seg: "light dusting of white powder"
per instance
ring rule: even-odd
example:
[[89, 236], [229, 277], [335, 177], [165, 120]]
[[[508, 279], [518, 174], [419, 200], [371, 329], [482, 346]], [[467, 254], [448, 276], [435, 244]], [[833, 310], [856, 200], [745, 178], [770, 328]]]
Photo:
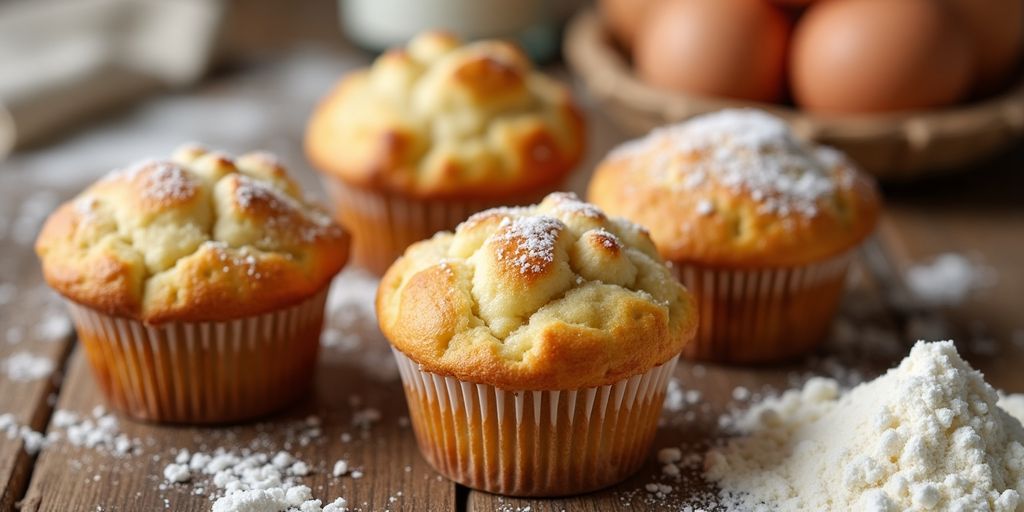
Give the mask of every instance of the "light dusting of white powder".
[[698, 201], [696, 209], [698, 214], [702, 216], [706, 216], [712, 214], [715, 210], [714, 204], [710, 200], [703, 199]]
[[973, 264], [969, 259], [962, 255], [954, 253], [946, 253], [938, 256], [929, 263], [912, 266], [906, 272], [906, 284], [916, 298], [934, 306], [950, 306], [960, 304], [975, 290], [991, 285], [994, 279], [993, 271], [989, 268]]
[[[261, 205], [276, 213], [266, 219], [266, 227], [271, 230], [285, 231], [305, 241], [310, 242], [339, 229], [333, 222], [330, 217], [315, 209], [306, 207], [293, 197], [274, 187], [271, 183], [240, 174], [237, 177], [237, 185], [234, 191], [234, 199], [241, 210], [250, 210]], [[301, 215], [290, 215], [295, 212], [301, 212]], [[303, 219], [297, 223], [296, 219]]]
[[173, 163], [165, 162], [155, 162], [150, 165], [151, 169], [146, 175], [146, 179], [143, 190], [143, 195], [148, 198], [159, 201], [172, 200], [185, 200], [193, 196], [198, 188], [198, 184], [191, 174]]
[[957, 354], [952, 342], [918, 343], [900, 365], [877, 379], [840, 394], [835, 380], [814, 378], [803, 387], [757, 405], [739, 419], [737, 426], [745, 435], [707, 453], [706, 476], [721, 487], [720, 502], [735, 510], [761, 510], [768, 504], [774, 509], [793, 511], [844, 510], [886, 511], [907, 510], [987, 510], [1005, 512], [1020, 511], [1024, 480], [1024, 429], [1019, 421], [996, 406], [997, 392]]
[[[297, 478], [308, 476], [312, 471], [307, 463], [284, 451], [275, 454], [245, 451], [230, 451], [219, 448], [211, 452], [190, 452], [186, 450], [179, 451], [173, 462], [166, 465], [163, 472], [165, 481], [171, 484], [179, 484], [202, 479], [213, 491], [210, 496], [219, 496], [213, 504], [213, 511], [234, 512], [267, 510], [275, 512], [288, 511], [311, 512], [339, 511], [346, 510], [346, 500], [339, 498], [327, 506], [322, 506], [322, 501], [312, 497], [310, 489], [298, 483]], [[306, 425], [315, 429], [307, 419]]]
[[[817, 214], [819, 201], [834, 193], [838, 185], [844, 186], [852, 179], [847, 167], [838, 167], [835, 153], [814, 148], [796, 138], [783, 120], [753, 109], [734, 109], [698, 116], [678, 125], [656, 129], [644, 138], [624, 144], [611, 153], [613, 158], [654, 154], [647, 162], [638, 158], [638, 163], [657, 178], [680, 184], [683, 189], [692, 190], [712, 182], [736, 191], [746, 193], [759, 203], [763, 212], [784, 215], [792, 213], [810, 217]], [[699, 154], [703, 157], [695, 162], [677, 166], [674, 156], [665, 150], [681, 155]]]
[[0, 365], [0, 369], [6, 377], [13, 381], [24, 382], [40, 379], [50, 376], [54, 370], [54, 363], [50, 358], [39, 356], [26, 352], [18, 352], [4, 359]]
[[0, 414], [0, 433], [3, 433], [10, 440], [21, 438], [25, 452], [31, 455], [36, 454], [45, 444], [48, 440], [42, 434], [33, 430], [25, 425], [20, 425], [11, 413]]
[[61, 340], [70, 335], [72, 328], [70, 320], [66, 315], [52, 313], [45, 316], [35, 328], [37, 336], [43, 341], [56, 341]]
[[554, 204], [554, 214], [567, 217], [576, 216], [581, 216], [593, 219], [601, 219], [605, 218], [604, 213], [598, 208], [592, 204], [582, 201], [575, 193], [569, 192], [556, 192], [548, 196], [545, 201]]
[[62, 409], [55, 411], [51, 421], [52, 429], [51, 433], [56, 437], [64, 436], [71, 445], [94, 449], [109, 453], [115, 456], [125, 456], [138, 453], [141, 448], [141, 442], [137, 439], [131, 438], [120, 431], [117, 417], [109, 413], [102, 406], [98, 406], [88, 415], [82, 415]]
[[495, 247], [497, 259], [510, 265], [524, 275], [543, 272], [547, 265], [554, 261], [556, 244], [559, 235], [565, 226], [559, 219], [546, 216], [527, 216], [529, 217], [504, 218], [500, 224], [501, 228], [494, 236], [496, 240]]

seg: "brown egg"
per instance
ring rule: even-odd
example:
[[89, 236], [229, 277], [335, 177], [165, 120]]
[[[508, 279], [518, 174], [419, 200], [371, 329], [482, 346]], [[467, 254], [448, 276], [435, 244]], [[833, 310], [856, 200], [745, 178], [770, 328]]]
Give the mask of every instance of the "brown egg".
[[799, 7], [806, 6], [816, 0], [770, 0], [773, 2], [780, 5], [790, 7]]
[[635, 37], [639, 30], [643, 17], [647, 12], [652, 4], [660, 0], [599, 0], [598, 9], [605, 24], [618, 42], [624, 47], [628, 49], [632, 48]]
[[786, 53], [790, 27], [786, 15], [778, 8], [764, 0], [662, 0], [651, 7], [641, 31], [637, 35], [633, 54], [637, 73], [644, 80], [657, 87], [694, 94], [762, 101], [776, 101], [783, 97]]
[[949, 0], [949, 4], [958, 19], [966, 26], [968, 35], [971, 42], [975, 61], [974, 73], [976, 90], [982, 93], [991, 92], [1006, 84], [1019, 63], [1024, 42], [1024, 0]]
[[949, 104], [963, 98], [969, 87], [973, 61], [967, 36], [944, 3], [932, 0], [829, 0], [813, 3], [796, 27], [791, 49], [790, 78], [794, 100], [803, 108], [815, 111], [843, 113], [865, 113], [929, 108]]

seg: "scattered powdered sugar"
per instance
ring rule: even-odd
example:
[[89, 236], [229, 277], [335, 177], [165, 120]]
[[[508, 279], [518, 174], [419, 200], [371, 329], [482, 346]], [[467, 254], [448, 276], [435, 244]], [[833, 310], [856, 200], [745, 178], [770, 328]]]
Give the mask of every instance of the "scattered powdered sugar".
[[833, 379], [812, 379], [803, 387], [754, 406], [735, 423], [745, 435], [707, 453], [705, 476], [721, 485], [718, 502], [729, 510], [854, 510], [877, 511], [923, 509], [1016, 511], [1021, 504], [1024, 482], [1024, 426], [997, 406], [997, 393], [957, 353], [952, 342], [918, 343], [898, 366], [882, 376], [842, 394]]
[[845, 185], [850, 178], [845, 168], [836, 169], [837, 158], [834, 153], [820, 151], [795, 137], [783, 120], [754, 109], [733, 109], [695, 117], [684, 123], [655, 130], [645, 137], [625, 144], [613, 151], [612, 157], [633, 157], [655, 151], [675, 151], [677, 155], [702, 154], [703, 158], [685, 166], [677, 165], [673, 154], [656, 154], [651, 161], [642, 163], [660, 179], [668, 179], [690, 191], [711, 182], [748, 194], [759, 203], [762, 212], [783, 215], [794, 213], [809, 217], [817, 214], [819, 201], [834, 193], [838, 184]]
[[272, 183], [242, 174], [237, 174], [237, 187], [234, 191], [234, 200], [240, 209], [249, 210], [264, 207], [275, 213], [266, 219], [266, 226], [272, 230], [285, 231], [298, 236], [302, 241], [311, 242], [325, 236], [339, 232], [340, 229], [329, 216], [316, 209], [305, 205], [295, 198], [276, 187]]
[[352, 424], [357, 427], [363, 429], [368, 429], [374, 424], [381, 420], [381, 413], [376, 408], [366, 408], [355, 411], [352, 418]]
[[339, 498], [323, 507], [321, 500], [313, 499], [311, 489], [306, 486], [298, 485], [296, 486], [274, 487], [266, 489], [255, 489], [233, 493], [217, 500], [214, 504], [211, 511], [216, 512], [343, 512], [348, 510], [346, 499]]
[[255, 207], [260, 204], [267, 205], [271, 210], [278, 211], [286, 209], [294, 209], [291, 204], [294, 200], [282, 193], [269, 183], [241, 174], [237, 176], [238, 184], [234, 192], [236, 201], [241, 208], [247, 210]]
[[18, 352], [4, 359], [0, 365], [0, 370], [10, 379], [14, 381], [23, 382], [41, 379], [50, 376], [54, 370], [54, 364], [51, 359], [43, 356], [39, 356], [26, 352]]
[[15, 439], [19, 438], [22, 440], [24, 449], [29, 455], [35, 455], [43, 447], [47, 440], [42, 434], [33, 430], [27, 426], [23, 425], [19, 425], [11, 413], [0, 414], [0, 432], [4, 433], [8, 439]]
[[698, 214], [702, 216], [706, 216], [712, 214], [715, 210], [714, 205], [710, 200], [703, 199], [698, 202], [696, 209]]
[[561, 216], [581, 216], [593, 219], [601, 219], [605, 218], [604, 213], [598, 208], [592, 204], [582, 201], [574, 192], [557, 192], [549, 195], [545, 200], [554, 204], [554, 213]]
[[71, 334], [72, 327], [70, 319], [64, 313], [50, 313], [43, 317], [42, 321], [34, 328], [39, 339], [43, 341], [56, 341], [64, 339]]
[[[199, 187], [198, 179], [175, 163], [169, 161], [155, 160], [144, 160], [128, 167], [112, 171], [102, 178], [103, 181], [125, 180], [134, 182], [142, 176], [143, 180], [141, 194], [146, 199], [158, 202], [187, 200], [195, 195]], [[89, 213], [96, 204], [92, 202], [78, 202], [75, 207], [81, 213]]]
[[526, 216], [511, 218], [506, 217], [501, 222], [499, 231], [494, 234], [497, 260], [513, 265], [522, 274], [542, 273], [555, 259], [555, 246], [559, 235], [566, 225], [554, 217], [542, 216]]
[[992, 285], [995, 278], [993, 269], [973, 264], [969, 259], [962, 255], [954, 253], [945, 253], [936, 257], [932, 262], [913, 266], [906, 271], [906, 284], [915, 297], [929, 305], [938, 306], [950, 306], [962, 303], [972, 291]]
[[603, 247], [612, 250], [621, 249], [623, 245], [616, 235], [602, 228], [597, 228], [590, 231], [597, 239]]
[[225, 242], [210, 240], [205, 242], [201, 245], [201, 249], [209, 250], [214, 252], [223, 265], [222, 270], [226, 272], [233, 268], [244, 268], [246, 275], [254, 280], [258, 280], [262, 278], [262, 274], [259, 270], [259, 262], [256, 255], [248, 248], [244, 247], [236, 249], [232, 249]]
[[146, 174], [143, 192], [144, 197], [157, 201], [180, 200], [186, 200], [194, 196], [198, 188], [198, 183], [196, 179], [190, 172], [186, 171], [174, 163], [161, 161], [152, 163], [147, 166], [151, 169]]
[[349, 463], [345, 460], [339, 460], [335, 462], [332, 471], [332, 475], [335, 477], [340, 477], [345, 475], [349, 470]]
[[340, 356], [348, 364], [353, 364], [373, 378], [382, 382], [391, 382], [398, 379], [398, 369], [388, 343], [378, 328], [374, 304], [378, 282], [377, 278], [359, 269], [346, 269], [334, 280], [327, 299], [324, 328], [321, 337], [321, 345], [325, 350], [325, 360]]
[[[216, 489], [210, 496], [216, 498], [213, 507], [214, 511], [241, 511], [264, 510], [276, 512], [294, 510], [304, 512], [312, 512], [333, 510], [338, 511], [346, 510], [346, 501], [340, 497], [326, 507], [321, 507], [322, 501], [312, 498], [310, 489], [298, 483], [297, 479], [309, 475], [312, 471], [307, 463], [284, 451], [273, 454], [246, 450], [232, 451], [219, 448], [210, 453], [200, 452], [179, 451], [173, 462], [166, 465], [163, 472], [165, 481], [171, 484], [180, 484], [202, 480], [205, 488]], [[337, 474], [337, 464], [334, 472], [336, 477], [345, 473]]]
[[101, 406], [96, 406], [89, 415], [82, 415], [62, 409], [55, 411], [51, 421], [52, 433], [57, 437], [63, 435], [72, 445], [96, 449], [117, 456], [125, 456], [139, 453], [141, 449], [141, 442], [137, 439], [131, 438], [121, 432], [118, 418]]

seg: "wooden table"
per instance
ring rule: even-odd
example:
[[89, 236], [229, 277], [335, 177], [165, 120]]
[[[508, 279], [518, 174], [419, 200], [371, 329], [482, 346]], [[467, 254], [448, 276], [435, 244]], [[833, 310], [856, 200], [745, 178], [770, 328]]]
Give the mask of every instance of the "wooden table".
[[[288, 450], [312, 465], [313, 473], [301, 480], [320, 498], [345, 497], [356, 510], [504, 510], [558, 511], [676, 509], [707, 489], [692, 470], [677, 479], [663, 475], [654, 453], [639, 474], [615, 488], [583, 496], [550, 500], [509, 499], [470, 490], [441, 478], [419, 456], [408, 422], [404, 397], [388, 350], [368, 311], [373, 283], [357, 273], [345, 272], [334, 285], [344, 292], [335, 300], [314, 390], [307, 401], [259, 423], [217, 428], [167, 427], [120, 420], [119, 430], [138, 445], [136, 455], [117, 455], [109, 450], [76, 446], [64, 439], [48, 444], [35, 456], [26, 453], [21, 436], [0, 437], [0, 510], [54, 511], [209, 510], [211, 505], [207, 483], [167, 484], [162, 471], [179, 450], [250, 447], [259, 451]], [[849, 383], [875, 375], [906, 354], [916, 333], [928, 326], [933, 337], [951, 337], [994, 385], [1009, 391], [1024, 391], [1021, 364], [1024, 338], [1024, 276], [1020, 262], [1024, 251], [1024, 149], [956, 176], [886, 189], [887, 205], [881, 229], [858, 259], [835, 333], [819, 354], [787, 367], [735, 368], [680, 363], [676, 378], [694, 401], [664, 413], [655, 448], [674, 446], [696, 455], [720, 432], [719, 415], [743, 407], [750, 397], [794, 385], [813, 374], [831, 375]], [[168, 153], [178, 142], [195, 139], [233, 151], [265, 147], [280, 154], [308, 187], [319, 188], [300, 151], [302, 127], [314, 100], [343, 69], [365, 62], [366, 57], [306, 51], [216, 78], [189, 94], [172, 95], [123, 112], [51, 146], [18, 155], [0, 167], [0, 360], [24, 351], [53, 361], [54, 376], [17, 381], [0, 374], [0, 414], [11, 413], [14, 422], [39, 432], [63, 430], [51, 422], [57, 409], [87, 415], [103, 401], [55, 296], [44, 288], [30, 244], [38, 225], [51, 208], [109, 168], [151, 154]], [[991, 268], [995, 281], [959, 306], [935, 309], [904, 305], [903, 270], [945, 252], [961, 253]], [[581, 189], [594, 162], [623, 137], [597, 112], [590, 112], [591, 140], [588, 160], [572, 186]], [[331, 466], [341, 458], [366, 474], [361, 479], [331, 476]], [[372, 408], [381, 418], [364, 429], [352, 421]], [[670, 495], [661, 498], [644, 489], [649, 482], [672, 485]]]

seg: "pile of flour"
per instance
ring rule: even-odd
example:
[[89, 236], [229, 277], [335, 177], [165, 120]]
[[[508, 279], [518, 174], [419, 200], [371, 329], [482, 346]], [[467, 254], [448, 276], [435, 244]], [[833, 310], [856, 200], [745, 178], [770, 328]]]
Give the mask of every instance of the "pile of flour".
[[721, 487], [720, 503], [733, 510], [837, 511], [960, 510], [1024, 511], [1024, 426], [998, 406], [997, 392], [959, 356], [952, 342], [917, 343], [900, 365], [880, 377], [841, 394], [834, 380], [814, 378], [803, 387], [755, 406], [739, 420], [738, 427], [745, 435], [709, 452], [706, 459], [707, 477]]

